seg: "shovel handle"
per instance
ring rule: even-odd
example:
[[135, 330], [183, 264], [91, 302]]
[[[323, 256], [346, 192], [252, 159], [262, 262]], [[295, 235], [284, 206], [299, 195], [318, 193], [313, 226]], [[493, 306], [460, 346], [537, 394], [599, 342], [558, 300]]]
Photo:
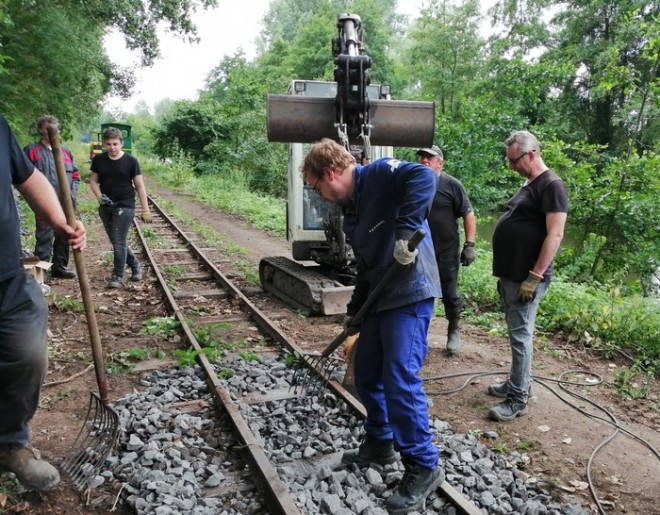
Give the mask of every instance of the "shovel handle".
[[[381, 292], [391, 279], [403, 266], [398, 261], [394, 261], [370, 293], [367, 298], [353, 318], [351, 327], [359, 326], [364, 316], [376, 301]], [[349, 335], [349, 331], [345, 329], [322, 351], [322, 357], [327, 357], [334, 352]], [[426, 234], [425, 229], [418, 229], [413, 235], [408, 242], [408, 248], [410, 252], [414, 251]]]
[[[106, 405], [108, 401], [108, 388], [106, 374], [104, 366], [103, 354], [90, 286], [82, 252], [77, 249], [73, 249], [73, 255], [83, 301], [91, 343], [92, 353], [101, 402]], [[59, 132], [56, 127], [50, 125], [47, 130], [48, 136], [53, 153], [60, 190], [61, 199], [68, 224], [74, 229], [77, 224], [71, 193], [61, 151]]]

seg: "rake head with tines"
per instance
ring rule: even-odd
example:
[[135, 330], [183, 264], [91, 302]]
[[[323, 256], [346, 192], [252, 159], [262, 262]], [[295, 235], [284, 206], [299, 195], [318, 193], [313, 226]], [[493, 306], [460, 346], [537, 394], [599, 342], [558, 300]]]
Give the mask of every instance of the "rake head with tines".
[[302, 356], [298, 363], [298, 368], [294, 374], [291, 383], [292, 388], [301, 387], [323, 390], [337, 368], [341, 365], [345, 363], [345, 360], [330, 355], [346, 340], [349, 332], [346, 328], [323, 350], [322, 354]]
[[88, 489], [89, 483], [98, 473], [101, 469], [105, 460], [112, 450], [119, 436], [119, 416], [113, 408], [104, 404], [98, 394], [91, 392], [90, 401], [85, 421], [73, 445], [72, 450], [64, 460], [61, 465], [62, 470], [66, 472], [77, 490], [82, 493]]

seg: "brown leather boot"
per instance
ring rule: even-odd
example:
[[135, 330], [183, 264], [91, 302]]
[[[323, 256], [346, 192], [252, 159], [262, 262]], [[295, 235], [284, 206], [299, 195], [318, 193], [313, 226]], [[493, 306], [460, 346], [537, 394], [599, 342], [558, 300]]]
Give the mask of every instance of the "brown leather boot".
[[0, 470], [8, 472], [13, 472], [23, 487], [28, 490], [41, 491], [49, 490], [55, 487], [60, 481], [60, 476], [58, 470], [52, 465], [36, 456], [32, 450], [26, 447], [19, 448], [3, 445], [0, 448]]

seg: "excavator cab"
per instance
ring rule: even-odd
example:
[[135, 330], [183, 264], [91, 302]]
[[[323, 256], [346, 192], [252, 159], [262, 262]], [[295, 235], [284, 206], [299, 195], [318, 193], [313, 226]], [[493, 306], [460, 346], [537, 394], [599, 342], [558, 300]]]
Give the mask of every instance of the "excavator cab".
[[358, 163], [365, 164], [381, 157], [393, 157], [393, 146], [427, 147], [432, 145], [435, 131], [435, 107], [433, 102], [391, 100], [389, 85], [370, 84], [371, 60], [366, 54], [362, 44], [361, 20], [356, 14], [340, 14], [337, 19], [338, 37], [331, 42], [335, 65], [334, 82], [293, 79], [287, 95], [267, 95], [267, 133], [269, 141], [288, 143], [287, 239], [292, 243], [292, 260], [282, 256], [263, 258], [260, 263], [260, 278], [262, 286], [296, 308], [315, 314], [330, 315], [344, 313], [351, 296], [356, 275], [355, 258], [342, 230], [342, 213], [339, 207], [320, 198], [311, 185], [303, 184], [299, 169], [310, 144], [325, 138], [331, 138], [343, 145], [355, 156]]

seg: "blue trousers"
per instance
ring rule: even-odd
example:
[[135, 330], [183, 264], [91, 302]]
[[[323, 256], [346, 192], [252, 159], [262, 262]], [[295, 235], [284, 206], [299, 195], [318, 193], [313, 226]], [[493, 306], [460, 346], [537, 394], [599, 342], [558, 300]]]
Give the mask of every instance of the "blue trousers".
[[29, 443], [29, 423], [37, 409], [41, 387], [47, 371], [48, 364], [46, 335], [47, 331], [48, 309], [40, 286], [30, 274], [20, 271], [15, 276], [0, 283], [0, 445], [23, 447]]
[[515, 401], [527, 403], [528, 393], [532, 380], [533, 336], [536, 318], [541, 298], [544, 296], [550, 283], [545, 281], [538, 284], [534, 297], [530, 302], [521, 301], [518, 294], [521, 283], [517, 283], [506, 279], [499, 279], [498, 288], [504, 307], [504, 311], [512, 353], [512, 358], [509, 382], [509, 394]]
[[119, 278], [123, 277], [125, 266], [128, 265], [133, 270], [140, 264], [127, 244], [128, 233], [134, 218], [135, 209], [131, 208], [101, 205], [99, 208], [99, 215], [103, 223], [105, 229], [113, 248], [113, 276]]
[[427, 337], [430, 321], [433, 314], [434, 299], [428, 299], [394, 309], [367, 315], [360, 326], [360, 334], [355, 353], [355, 381], [358, 394], [367, 412], [365, 431], [372, 437], [383, 440], [393, 440], [395, 449], [407, 460], [426, 468], [435, 469], [438, 465], [438, 449], [433, 442], [433, 436], [430, 431], [427, 400], [419, 374], [427, 353], [428, 343]]

